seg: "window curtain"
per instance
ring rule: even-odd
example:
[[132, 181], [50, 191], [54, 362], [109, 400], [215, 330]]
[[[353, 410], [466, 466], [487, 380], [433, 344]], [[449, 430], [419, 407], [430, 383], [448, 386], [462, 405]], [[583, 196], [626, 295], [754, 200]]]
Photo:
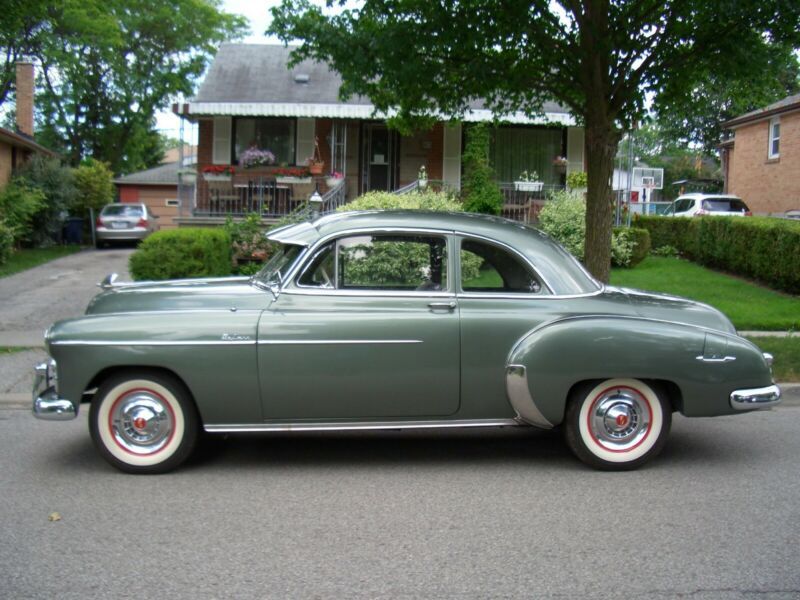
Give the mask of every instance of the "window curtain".
[[549, 185], [560, 183], [560, 172], [553, 167], [553, 159], [562, 154], [562, 128], [522, 128], [502, 127], [494, 130], [490, 147], [490, 159], [499, 182], [511, 182], [517, 180], [523, 171], [538, 172], [539, 180]]

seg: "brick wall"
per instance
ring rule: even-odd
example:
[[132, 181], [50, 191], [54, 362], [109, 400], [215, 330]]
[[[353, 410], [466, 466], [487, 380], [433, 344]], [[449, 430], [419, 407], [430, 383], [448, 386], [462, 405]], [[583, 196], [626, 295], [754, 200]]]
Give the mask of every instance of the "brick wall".
[[4, 187], [10, 180], [13, 168], [12, 155], [12, 145], [0, 142], [0, 188]]
[[198, 171], [201, 171], [203, 167], [212, 164], [213, 160], [213, 120], [200, 120], [198, 124], [198, 146], [197, 153]]
[[729, 156], [728, 171], [729, 169], [728, 192], [741, 197], [755, 214], [773, 214], [782, 213], [790, 209], [800, 209], [800, 111], [780, 116], [780, 158], [772, 160], [768, 159], [768, 140], [769, 120], [759, 122], [738, 128], [735, 133], [735, 144]]
[[16, 122], [18, 130], [22, 133], [32, 137], [34, 134], [34, 116], [33, 112], [34, 102], [34, 65], [29, 62], [16, 62]]

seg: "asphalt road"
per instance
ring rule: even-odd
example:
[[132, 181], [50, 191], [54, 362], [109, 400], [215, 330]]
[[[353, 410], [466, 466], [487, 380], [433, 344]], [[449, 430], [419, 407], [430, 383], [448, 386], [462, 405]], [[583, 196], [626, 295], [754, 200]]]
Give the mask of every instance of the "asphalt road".
[[[611, 598], [798, 598], [800, 594], [800, 434], [800, 408], [791, 406], [754, 414], [693, 420], [677, 417], [666, 452], [647, 468], [631, 473], [599, 473], [583, 467], [571, 457], [557, 434], [527, 430], [280, 435], [215, 438], [184, 468], [166, 476], [132, 476], [117, 473], [96, 454], [88, 436], [85, 411], [77, 420], [63, 423], [38, 422], [23, 410], [0, 409], [0, 596], [4, 598], [411, 598]], [[54, 510], [61, 514], [60, 522], [47, 519]]]

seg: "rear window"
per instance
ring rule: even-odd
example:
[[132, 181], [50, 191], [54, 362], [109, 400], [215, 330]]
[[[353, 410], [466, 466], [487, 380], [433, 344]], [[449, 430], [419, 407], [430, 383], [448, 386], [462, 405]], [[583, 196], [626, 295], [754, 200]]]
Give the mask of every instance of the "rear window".
[[703, 203], [703, 208], [708, 211], [715, 212], [745, 212], [749, 210], [745, 203], [741, 200], [737, 199], [714, 199], [712, 200], [705, 200]]
[[143, 210], [141, 206], [135, 205], [128, 205], [121, 204], [117, 205], [112, 205], [104, 207], [101, 214], [103, 216], [126, 217], [139, 217], [143, 216]]

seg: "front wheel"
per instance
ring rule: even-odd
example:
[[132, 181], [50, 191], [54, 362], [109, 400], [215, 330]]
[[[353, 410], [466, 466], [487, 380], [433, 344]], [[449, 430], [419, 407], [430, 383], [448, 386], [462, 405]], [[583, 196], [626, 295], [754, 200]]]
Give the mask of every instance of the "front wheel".
[[105, 381], [100, 387], [92, 403], [89, 419], [91, 437], [102, 456], [115, 467], [128, 473], [153, 474], [166, 472], [178, 466], [191, 454], [197, 439], [199, 428], [199, 420], [195, 407], [185, 386], [174, 377], [161, 373], [143, 371], [116, 375]]
[[564, 425], [567, 444], [575, 455], [588, 465], [603, 470], [628, 470], [637, 468], [658, 454], [666, 443], [671, 425], [671, 407], [666, 399], [643, 381], [634, 379], [611, 379], [579, 387], [572, 395], [568, 406]]

